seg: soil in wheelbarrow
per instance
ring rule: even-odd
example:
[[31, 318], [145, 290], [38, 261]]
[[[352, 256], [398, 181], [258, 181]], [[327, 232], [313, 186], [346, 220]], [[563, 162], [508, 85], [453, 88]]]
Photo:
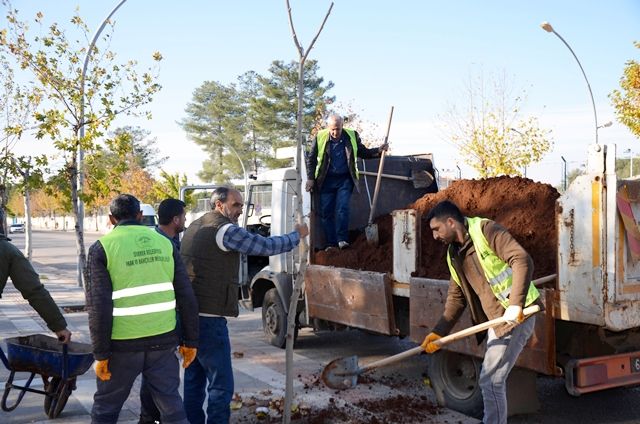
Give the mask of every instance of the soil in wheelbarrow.
[[[440, 279], [449, 279], [449, 274], [445, 258], [446, 251], [443, 244], [434, 240], [428, 225], [424, 219], [430, 210], [440, 201], [450, 200], [457, 204], [466, 216], [480, 216], [492, 219], [507, 228], [532, 257], [535, 265], [534, 278], [553, 274], [556, 270], [556, 250], [557, 240], [555, 214], [555, 204], [559, 194], [555, 188], [550, 185], [536, 182], [526, 178], [501, 176], [501, 177], [472, 180], [457, 180], [446, 189], [436, 193], [428, 194], [406, 207], [419, 210], [422, 215], [421, 253], [420, 264], [415, 275], [421, 277]], [[379, 231], [380, 242], [378, 246], [369, 245], [364, 234], [359, 235], [354, 241], [349, 249], [333, 252], [316, 252], [314, 263], [318, 264], [380, 272], [392, 272], [392, 219], [389, 214], [376, 219]]]

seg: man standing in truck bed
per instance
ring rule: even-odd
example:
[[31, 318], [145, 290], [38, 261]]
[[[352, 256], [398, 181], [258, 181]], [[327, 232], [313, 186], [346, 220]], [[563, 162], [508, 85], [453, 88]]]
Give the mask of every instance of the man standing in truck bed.
[[336, 114], [331, 114], [327, 120], [327, 128], [318, 132], [307, 158], [307, 178], [306, 191], [319, 190], [320, 216], [325, 238], [325, 249], [348, 248], [349, 203], [353, 189], [357, 183], [359, 175], [356, 163], [358, 157], [363, 158], [376, 158], [388, 149], [388, 145], [384, 144], [377, 148], [368, 149], [363, 145], [357, 132], [351, 129], [343, 128], [343, 118]]
[[478, 217], [464, 217], [458, 207], [447, 199], [437, 204], [426, 217], [435, 239], [447, 244], [447, 260], [451, 276], [450, 284], [443, 314], [431, 333], [427, 335], [422, 346], [428, 354], [440, 349], [435, 341], [450, 332], [468, 304], [473, 325], [503, 316], [508, 325], [488, 330], [487, 346], [479, 379], [484, 405], [483, 423], [507, 424], [506, 380], [518, 357], [534, 330], [535, 316], [524, 320], [523, 307], [538, 303], [539, 292], [531, 282], [533, 267], [532, 259], [506, 229], [491, 220]]

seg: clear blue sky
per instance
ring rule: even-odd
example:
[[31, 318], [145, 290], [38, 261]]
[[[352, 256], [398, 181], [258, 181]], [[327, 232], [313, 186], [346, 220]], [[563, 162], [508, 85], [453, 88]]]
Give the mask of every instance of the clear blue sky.
[[[573, 56], [557, 37], [542, 30], [539, 23], [547, 21], [568, 41], [582, 63], [592, 87], [600, 124], [613, 120], [614, 126], [600, 130], [600, 142], [617, 144], [619, 156], [627, 147], [640, 154], [639, 140], [615, 120], [608, 94], [617, 87], [626, 60], [640, 58], [640, 50], [633, 47], [633, 41], [640, 40], [640, 0], [606, 1], [506, 1], [414, 1], [336, 0], [333, 11], [309, 58], [319, 61], [320, 75], [336, 84], [332, 92], [340, 101], [351, 102], [363, 117], [384, 129], [390, 105], [396, 106], [390, 140], [393, 153], [434, 153], [436, 166], [443, 171], [461, 165], [464, 177], [474, 177], [439, 130], [441, 118], [472, 73], [504, 71], [513, 78], [516, 86], [526, 88], [529, 94], [524, 110], [538, 118], [544, 127], [552, 130], [555, 147], [542, 164], [529, 167], [528, 177], [557, 185], [561, 177], [561, 154], [568, 160], [570, 170], [586, 160], [586, 146], [594, 141], [594, 119], [587, 87]], [[297, 60], [288, 23], [284, 0], [196, 1], [189, 2], [128, 0], [114, 16], [116, 25], [111, 47], [121, 59], [148, 58], [156, 49], [164, 55], [159, 82], [165, 87], [152, 104], [153, 120], [130, 122], [151, 130], [164, 154], [171, 157], [164, 167], [170, 171], [187, 172], [192, 183], [203, 158], [199, 148], [189, 141], [176, 123], [184, 116], [184, 109], [193, 92], [205, 80], [231, 83], [248, 69], [264, 74], [273, 60]], [[41, 10], [47, 21], [67, 22], [77, 5], [90, 28], [97, 28], [118, 1], [62, 0], [13, 0], [23, 18]], [[307, 47], [329, 6], [329, 1], [291, 0], [295, 25], [302, 44]]]

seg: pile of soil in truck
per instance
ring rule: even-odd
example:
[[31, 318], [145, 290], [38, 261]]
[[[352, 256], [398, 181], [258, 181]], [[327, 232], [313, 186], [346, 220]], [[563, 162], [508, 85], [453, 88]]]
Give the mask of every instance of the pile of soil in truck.
[[[526, 178], [501, 176], [501, 177], [473, 180], [458, 180], [440, 192], [427, 194], [406, 208], [419, 210], [422, 216], [421, 229], [421, 255], [419, 267], [414, 276], [438, 279], [449, 279], [449, 272], [445, 260], [446, 250], [443, 244], [434, 240], [428, 224], [424, 219], [432, 208], [441, 201], [450, 200], [459, 206], [464, 215], [486, 217], [504, 225], [532, 257], [534, 262], [534, 279], [556, 273], [557, 256], [557, 238], [555, 214], [555, 204], [559, 194], [555, 188], [548, 184], [538, 183]], [[359, 235], [350, 248], [335, 252], [316, 252], [314, 259], [315, 264], [382, 272], [392, 272], [392, 219], [390, 215], [380, 216], [375, 222], [378, 226], [380, 243], [377, 247], [369, 245], [364, 234]]]

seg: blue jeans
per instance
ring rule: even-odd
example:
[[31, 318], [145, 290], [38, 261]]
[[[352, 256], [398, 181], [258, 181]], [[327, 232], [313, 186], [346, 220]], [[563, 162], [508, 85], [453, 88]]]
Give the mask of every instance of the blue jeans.
[[327, 176], [321, 185], [319, 198], [320, 202], [320, 216], [325, 238], [325, 246], [337, 246], [339, 241], [348, 241], [349, 209], [349, 204], [354, 185], [352, 177], [348, 174], [344, 176]]
[[533, 333], [535, 321], [534, 315], [502, 337], [497, 338], [493, 329], [488, 330], [487, 348], [482, 365], [479, 382], [483, 397], [484, 411], [483, 423], [507, 424], [507, 407], [506, 380], [520, 353]]
[[226, 319], [222, 317], [205, 317], [199, 316], [199, 345], [196, 358], [185, 371], [184, 378], [184, 406], [190, 424], [205, 424], [205, 416], [203, 405], [208, 393], [208, 403], [206, 411], [206, 424], [219, 424], [228, 423], [230, 418], [230, 403], [234, 389], [234, 384], [231, 360], [231, 352]]

